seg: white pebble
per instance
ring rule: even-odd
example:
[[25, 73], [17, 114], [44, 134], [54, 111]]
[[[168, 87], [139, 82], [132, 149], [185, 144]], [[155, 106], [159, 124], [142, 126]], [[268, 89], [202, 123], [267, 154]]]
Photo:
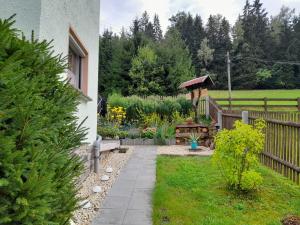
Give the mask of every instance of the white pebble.
[[88, 209], [92, 207], [92, 205], [89, 200], [83, 207], [83, 209]]
[[83, 208], [86, 209], [91, 207], [91, 204], [88, 199], [82, 201], [78, 204]]
[[107, 173], [112, 173], [113, 172], [113, 168], [112, 167], [108, 167], [106, 170]]
[[93, 189], [94, 194], [95, 193], [99, 193], [102, 192], [102, 188], [99, 186], [94, 186]]
[[109, 176], [108, 175], [104, 175], [101, 177], [101, 181], [108, 181], [109, 180]]

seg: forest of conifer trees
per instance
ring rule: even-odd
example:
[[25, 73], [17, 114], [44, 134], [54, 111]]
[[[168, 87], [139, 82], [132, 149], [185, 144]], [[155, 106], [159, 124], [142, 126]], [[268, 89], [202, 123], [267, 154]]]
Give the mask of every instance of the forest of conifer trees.
[[227, 19], [221, 15], [211, 15], [207, 21], [203, 21], [200, 15], [193, 15], [188, 12], [179, 12], [169, 18], [170, 24], [167, 30], [163, 35], [158, 15], [151, 19], [146, 11], [142, 16], [133, 20], [131, 26], [128, 30], [124, 28], [120, 34], [115, 34], [108, 30], [104, 31], [100, 37], [99, 66], [99, 91], [101, 95], [106, 96], [114, 92], [118, 92], [124, 95], [178, 95], [178, 87], [180, 83], [196, 76], [210, 74], [215, 83], [215, 89], [227, 89], [227, 69], [226, 54], [228, 50], [232, 61], [231, 68], [233, 89], [294, 89], [300, 87], [300, 15], [296, 14], [294, 9], [283, 6], [276, 16], [270, 16], [260, 0], [255, 0], [251, 2], [247, 0], [243, 10], [237, 18], [236, 23], [231, 25]]

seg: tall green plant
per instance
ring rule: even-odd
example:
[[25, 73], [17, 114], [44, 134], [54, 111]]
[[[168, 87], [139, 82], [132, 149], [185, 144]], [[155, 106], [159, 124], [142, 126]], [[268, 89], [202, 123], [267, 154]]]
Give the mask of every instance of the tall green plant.
[[221, 172], [228, 184], [230, 186], [238, 190], [248, 191], [256, 189], [262, 182], [262, 177], [256, 170], [258, 163], [258, 154], [263, 150], [264, 142], [264, 138], [263, 129], [265, 125], [264, 121], [257, 120], [254, 126], [245, 124], [240, 121], [236, 121], [234, 125], [236, 127], [231, 130], [224, 129], [218, 133], [215, 140], [216, 148], [213, 157], [215, 164], [219, 166]]
[[150, 115], [156, 113], [162, 118], [166, 118], [170, 121], [173, 119], [172, 116], [176, 111], [180, 113], [181, 116], [185, 116], [189, 115], [192, 108], [191, 102], [183, 97], [174, 98], [168, 97], [161, 99], [157, 96], [150, 96], [146, 98], [142, 98], [134, 95], [132, 96], [125, 97], [118, 94], [113, 94], [108, 97], [108, 104], [113, 107], [121, 106], [126, 109], [126, 113], [127, 121], [131, 122], [132, 121], [142, 121], [143, 116]]
[[51, 47], [48, 42], [29, 41], [24, 38], [19, 39], [20, 33], [12, 27], [13, 23], [12, 19], [0, 20], [0, 203], [0, 224], [19, 224], [30, 225], [34, 224], [47, 225], [56, 225], [67, 224], [77, 204], [75, 181], [81, 171], [82, 165], [79, 158], [72, 154], [72, 150], [80, 145], [85, 133], [84, 129], [78, 127], [74, 113], [79, 102], [78, 93], [69, 84], [61, 82], [60, 74], [64, 72], [66, 68], [65, 60], [60, 56], [53, 56]]

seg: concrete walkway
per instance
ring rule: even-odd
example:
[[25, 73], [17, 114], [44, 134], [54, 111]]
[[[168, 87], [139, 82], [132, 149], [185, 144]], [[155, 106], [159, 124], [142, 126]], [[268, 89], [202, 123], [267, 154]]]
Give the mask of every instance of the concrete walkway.
[[132, 155], [123, 169], [112, 188], [110, 189], [98, 216], [94, 218], [92, 225], [152, 225], [152, 221], [151, 217], [152, 211], [152, 205], [151, 201], [152, 191], [155, 185], [156, 165], [156, 146], [136, 146]]

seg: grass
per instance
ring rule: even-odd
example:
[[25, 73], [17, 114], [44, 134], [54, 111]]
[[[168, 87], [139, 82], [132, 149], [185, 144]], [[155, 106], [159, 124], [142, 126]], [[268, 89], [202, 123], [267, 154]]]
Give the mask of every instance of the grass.
[[[232, 91], [232, 97], [235, 98], [262, 98], [266, 97], [271, 98], [296, 98], [300, 97], [300, 89], [296, 89], [294, 90], [236, 90]], [[214, 91], [216, 90], [209, 90], [209, 95], [210, 95], [215, 98], [227, 98], [228, 96], [228, 91], [226, 90]]]
[[225, 183], [218, 171], [211, 163], [210, 157], [173, 157], [159, 156], [157, 163], [157, 180], [155, 189], [153, 195], [153, 217], [154, 225], [161, 225], [165, 224], [172, 225], [281, 225], [280, 220], [288, 214], [300, 214], [300, 188], [285, 178], [262, 166], [260, 170], [264, 178], [264, 183], [260, 190], [256, 194], [247, 197], [238, 195], [226, 189]]
[[[297, 90], [237, 90], [232, 92], [232, 98], [265, 98], [263, 97], [272, 98], [295, 98], [295, 99], [300, 97], [300, 89], [295, 89]], [[268, 101], [267, 105], [286, 105], [287, 107], [269, 108], [269, 110], [278, 111], [284, 111], [288, 110], [297, 111], [297, 107], [288, 107], [291, 106], [295, 106], [297, 105], [297, 101]], [[255, 108], [251, 108], [247, 107], [248, 109], [255, 110], [263, 110], [264, 101], [235, 101], [231, 104], [236, 105], [262, 105], [262, 107]], [[214, 98], [228, 98], [228, 91], [223, 90], [219, 91], [211, 90], [208, 94]], [[219, 104], [228, 104], [228, 101], [218, 101]]]

